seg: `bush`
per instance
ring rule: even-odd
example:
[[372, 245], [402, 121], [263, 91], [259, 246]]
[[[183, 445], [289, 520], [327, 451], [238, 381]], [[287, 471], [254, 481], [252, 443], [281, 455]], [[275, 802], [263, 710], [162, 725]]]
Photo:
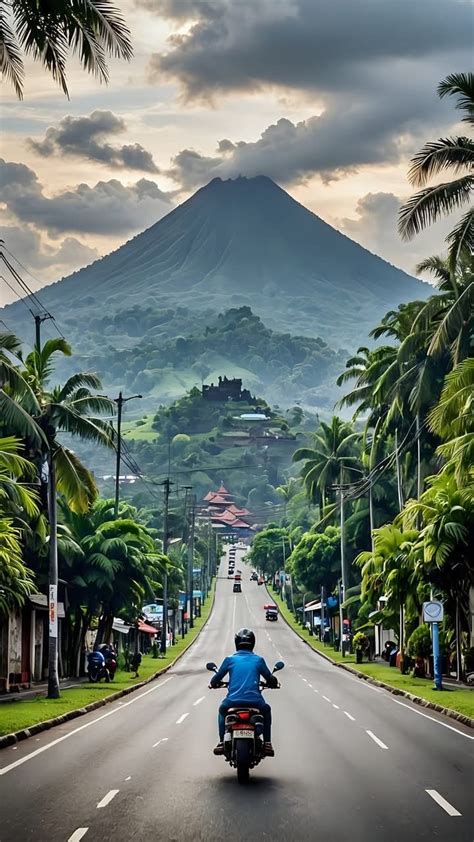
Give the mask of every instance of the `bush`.
[[407, 648], [409, 655], [414, 658], [427, 658], [430, 656], [432, 648], [431, 638], [429, 626], [426, 623], [416, 628], [408, 639]]
[[354, 636], [353, 641], [353, 647], [356, 651], [359, 650], [365, 653], [369, 648], [370, 643], [369, 638], [365, 634], [361, 632], [357, 632]]

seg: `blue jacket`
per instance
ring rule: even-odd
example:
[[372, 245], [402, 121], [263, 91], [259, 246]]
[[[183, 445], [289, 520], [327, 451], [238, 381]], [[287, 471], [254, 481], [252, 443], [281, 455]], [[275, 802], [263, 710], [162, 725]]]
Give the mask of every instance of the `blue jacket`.
[[260, 677], [273, 684], [273, 676], [264, 659], [260, 656], [248, 650], [239, 650], [232, 655], [224, 659], [218, 671], [209, 682], [214, 688], [229, 673], [229, 683], [227, 699], [238, 703], [248, 702], [253, 703], [262, 702], [263, 698], [259, 686]]

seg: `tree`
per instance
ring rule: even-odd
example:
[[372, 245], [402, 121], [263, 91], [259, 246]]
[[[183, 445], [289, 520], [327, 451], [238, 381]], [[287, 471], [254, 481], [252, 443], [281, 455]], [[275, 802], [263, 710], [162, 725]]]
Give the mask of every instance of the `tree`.
[[269, 524], [267, 528], [258, 533], [253, 540], [249, 556], [252, 565], [266, 575], [273, 575], [279, 570], [284, 568], [285, 560], [290, 555], [289, 546], [289, 540], [287, 530], [274, 524]]
[[35, 590], [33, 577], [31, 571], [23, 564], [21, 545], [21, 534], [19, 529], [14, 526], [12, 519], [0, 516], [0, 615], [8, 615], [11, 609], [22, 606], [30, 593]]
[[334, 498], [333, 486], [344, 481], [344, 471], [347, 466], [358, 464], [359, 460], [355, 450], [355, 442], [360, 438], [359, 434], [354, 432], [350, 424], [334, 416], [329, 424], [321, 422], [320, 431], [314, 435], [314, 448], [300, 448], [293, 454], [293, 461], [299, 461], [306, 460], [302, 468], [301, 473], [309, 498], [313, 501], [319, 500], [323, 509], [328, 498]]
[[119, 10], [111, 0], [0, 0], [0, 69], [12, 84], [19, 99], [23, 99], [23, 88], [25, 75], [22, 52], [40, 62], [58, 83], [69, 98], [66, 74], [66, 61], [71, 53], [77, 55], [83, 68], [107, 84], [109, 75], [106, 57], [110, 56], [130, 60], [133, 54], [129, 31]]
[[317, 593], [323, 585], [330, 593], [336, 585], [340, 568], [340, 529], [330, 525], [323, 532], [319, 532], [315, 529], [304, 533], [288, 559], [288, 568], [304, 586], [308, 592]]
[[474, 454], [474, 415], [473, 411], [474, 381], [474, 357], [466, 359], [453, 369], [446, 377], [440, 399], [429, 415], [429, 427], [444, 442], [436, 448], [438, 454], [446, 459], [447, 463], [444, 470], [448, 472], [454, 472], [454, 477], [460, 488], [467, 484], [473, 476]]
[[[426, 143], [412, 160], [412, 166], [408, 175], [412, 184], [424, 188], [411, 197], [400, 210], [399, 229], [403, 239], [409, 239], [442, 216], [470, 203], [474, 186], [474, 142], [466, 136], [457, 136]], [[456, 107], [464, 112], [463, 121], [471, 125], [474, 123], [474, 73], [456, 73], [448, 76], [438, 85], [438, 95], [442, 98], [446, 96], [457, 97]], [[450, 269], [454, 270], [461, 255], [470, 252], [474, 249], [474, 211], [469, 209], [448, 236]], [[423, 187], [430, 178], [446, 171], [458, 177], [429, 187]]]

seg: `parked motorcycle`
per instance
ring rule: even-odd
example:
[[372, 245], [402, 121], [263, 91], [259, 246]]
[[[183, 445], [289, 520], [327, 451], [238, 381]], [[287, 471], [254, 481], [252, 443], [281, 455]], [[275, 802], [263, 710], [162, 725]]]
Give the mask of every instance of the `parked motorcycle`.
[[[250, 769], [256, 767], [265, 756], [264, 751], [264, 721], [263, 716], [258, 708], [253, 707], [249, 704], [229, 709], [225, 718], [224, 749], [224, 758], [231, 766], [236, 768], [239, 783], [244, 784], [248, 782]], [[208, 662], [205, 667], [210, 671], [217, 672], [217, 665], [212, 662]], [[273, 673], [284, 668], [284, 664], [281, 660], [274, 665]], [[271, 689], [265, 682], [260, 682], [260, 690]], [[220, 682], [218, 687], [227, 687], [229, 682]]]
[[110, 682], [110, 674], [104, 657], [101, 652], [94, 651], [88, 655], [88, 675], [90, 683], [95, 683], [99, 682], [103, 677], [107, 683]]
[[108, 671], [110, 680], [113, 681], [117, 668], [117, 657], [116, 653], [112, 647], [104, 644], [98, 648], [104, 657], [105, 661], [105, 665]]

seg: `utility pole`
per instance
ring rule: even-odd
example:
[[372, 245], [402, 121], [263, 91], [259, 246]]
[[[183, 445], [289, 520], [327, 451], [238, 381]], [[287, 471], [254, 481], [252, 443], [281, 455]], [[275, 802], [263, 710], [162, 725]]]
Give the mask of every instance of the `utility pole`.
[[54, 318], [49, 314], [46, 313], [41, 316], [37, 314], [34, 315], [35, 327], [35, 349], [39, 352], [41, 349], [41, 324], [45, 321]]
[[189, 612], [189, 627], [194, 628], [194, 607], [193, 602], [194, 580], [193, 574], [194, 560], [194, 541], [195, 519], [195, 509], [196, 497], [194, 494], [190, 496], [190, 531], [188, 543], [188, 591], [190, 599]]
[[122, 412], [123, 404], [136, 398], [141, 399], [143, 396], [139, 394], [124, 398], [122, 393], [120, 390], [118, 398], [112, 398], [117, 405], [117, 434], [116, 457], [115, 493], [114, 514], [115, 519], [118, 519], [119, 497], [119, 484], [120, 474], [121, 452], [121, 434]]
[[[165, 567], [163, 579], [163, 607], [161, 637], [161, 653], [166, 655], [167, 643], [168, 615], [168, 577], [167, 568]], [[164, 506], [163, 529], [163, 555], [167, 555], [169, 539], [168, 530], [169, 497], [170, 491], [170, 480], [169, 477], [164, 480]]]
[[344, 502], [343, 479], [343, 467], [341, 464], [340, 487], [340, 529], [341, 573], [340, 602], [340, 650], [343, 658], [345, 655], [343, 640], [343, 622], [344, 614], [342, 604], [346, 596], [346, 574], [345, 557]]
[[48, 597], [49, 619], [48, 662], [48, 689], [47, 698], [56, 699], [60, 697], [58, 670], [58, 620], [57, 615], [58, 607], [57, 603], [58, 581], [57, 527], [56, 488], [54, 458], [50, 450], [48, 457], [48, 501], [50, 532], [49, 561], [49, 580]]
[[186, 577], [185, 575], [185, 609], [183, 615], [183, 622], [184, 620], [184, 614], [188, 614], [187, 624], [189, 624], [188, 603], [191, 599], [189, 591], [189, 547], [190, 533], [189, 516], [190, 512], [188, 510], [190, 491], [191, 493], [193, 486], [191, 485], [181, 487], [185, 490], [184, 517], [183, 540], [186, 544], [187, 550]]

